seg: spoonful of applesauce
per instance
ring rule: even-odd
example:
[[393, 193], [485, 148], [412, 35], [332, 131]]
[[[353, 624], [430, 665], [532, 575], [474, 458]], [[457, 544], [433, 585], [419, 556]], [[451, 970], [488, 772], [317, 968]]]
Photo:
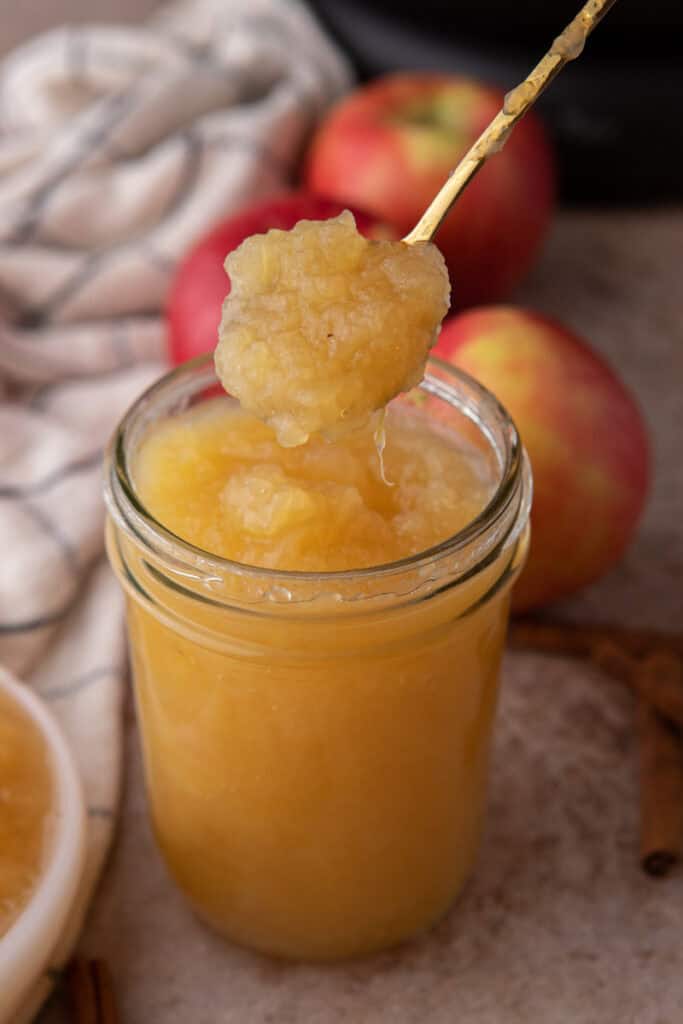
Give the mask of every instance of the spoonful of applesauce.
[[411, 232], [401, 241], [368, 240], [359, 234], [350, 211], [328, 221], [300, 221], [291, 231], [275, 230], [248, 238], [224, 261], [232, 288], [224, 303], [215, 357], [216, 371], [225, 389], [248, 411], [271, 425], [281, 445], [291, 447], [305, 443], [311, 434], [322, 433], [331, 439], [365, 424], [396, 395], [415, 386], [422, 379], [428, 355], [449, 306], [450, 286], [443, 257], [431, 240], [460, 193], [490, 156], [502, 149], [512, 129], [565, 64], [580, 55], [588, 35], [617, 0], [588, 0], [525, 80], [506, 95], [504, 106], [467, 152]]

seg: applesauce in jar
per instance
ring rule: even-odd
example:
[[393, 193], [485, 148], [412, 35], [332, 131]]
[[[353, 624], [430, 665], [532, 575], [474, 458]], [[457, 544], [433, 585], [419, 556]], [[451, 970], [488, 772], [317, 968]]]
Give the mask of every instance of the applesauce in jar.
[[55, 794], [47, 747], [39, 730], [27, 713], [8, 693], [0, 689], [0, 938], [7, 932], [31, 898], [42, 871], [50, 837]]
[[514, 427], [496, 401], [469, 378], [432, 359], [424, 382], [388, 407], [383, 481], [370, 423], [330, 443], [314, 436], [303, 446], [282, 449], [270, 428], [219, 393], [207, 358], [173, 371], [134, 405], [114, 437], [108, 467], [108, 553], [128, 596], [128, 621], [150, 808], [158, 843], [172, 876], [198, 913], [229, 938], [254, 948], [289, 958], [334, 959], [388, 947], [428, 927], [446, 911], [471, 872], [483, 821], [489, 746], [511, 588], [525, 554], [531, 479]]

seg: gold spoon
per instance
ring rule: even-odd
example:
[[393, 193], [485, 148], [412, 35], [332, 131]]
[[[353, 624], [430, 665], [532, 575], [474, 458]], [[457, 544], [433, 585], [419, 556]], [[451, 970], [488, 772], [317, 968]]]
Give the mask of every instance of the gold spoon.
[[587, 0], [577, 15], [554, 41], [550, 49], [525, 79], [506, 95], [503, 107], [464, 156], [413, 229], [402, 240], [409, 244], [431, 240], [457, 198], [488, 158], [502, 148], [516, 122], [524, 116], [547, 86], [568, 62], [578, 57], [582, 51], [587, 37], [617, 0]]

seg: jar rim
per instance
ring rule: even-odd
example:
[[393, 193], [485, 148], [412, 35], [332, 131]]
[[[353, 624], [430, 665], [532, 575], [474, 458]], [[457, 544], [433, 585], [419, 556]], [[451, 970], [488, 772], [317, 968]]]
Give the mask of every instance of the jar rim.
[[[131, 473], [127, 445], [129, 435], [144, 412], [185, 379], [205, 368], [213, 370], [212, 356], [207, 354], [191, 359], [167, 373], [143, 392], [124, 414], [110, 441], [105, 458], [105, 500], [112, 518], [130, 535], [160, 555], [182, 560], [205, 575], [224, 578], [227, 574], [260, 580], [278, 587], [307, 583], [345, 584], [370, 579], [375, 580], [420, 569], [472, 546], [505, 517], [520, 487], [527, 461], [517, 428], [508, 412], [495, 396], [466, 372], [430, 354], [425, 375], [417, 388], [444, 400], [474, 423], [491, 446], [495, 446], [490, 426], [474, 409], [474, 400], [485, 410], [487, 420], [494, 420], [505, 443], [499, 478], [489, 501], [475, 517], [461, 529], [428, 548], [394, 561], [362, 568], [328, 571], [288, 570], [263, 567], [226, 558], [208, 551], [180, 537], [158, 520], [145, 506], [136, 492]], [[464, 400], [456, 389], [456, 383], [471, 394]], [[217, 382], [215, 378], [200, 381], [203, 389]], [[430, 366], [438, 372], [438, 377], [429, 371]], [[524, 505], [530, 505], [530, 492]]]

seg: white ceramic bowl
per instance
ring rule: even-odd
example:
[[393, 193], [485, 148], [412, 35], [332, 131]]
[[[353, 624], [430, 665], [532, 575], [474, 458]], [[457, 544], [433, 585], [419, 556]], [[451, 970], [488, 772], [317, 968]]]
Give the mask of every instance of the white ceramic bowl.
[[0, 1024], [10, 1024], [16, 1020], [19, 1009], [27, 998], [31, 988], [47, 965], [62, 932], [75, 899], [83, 867], [85, 847], [85, 809], [79, 774], [70, 751], [59, 726], [45, 705], [28, 687], [19, 684], [0, 669], [0, 689], [23, 708], [40, 730], [48, 748], [55, 784], [55, 826], [52, 842], [44, 870], [27, 905], [0, 941]]

